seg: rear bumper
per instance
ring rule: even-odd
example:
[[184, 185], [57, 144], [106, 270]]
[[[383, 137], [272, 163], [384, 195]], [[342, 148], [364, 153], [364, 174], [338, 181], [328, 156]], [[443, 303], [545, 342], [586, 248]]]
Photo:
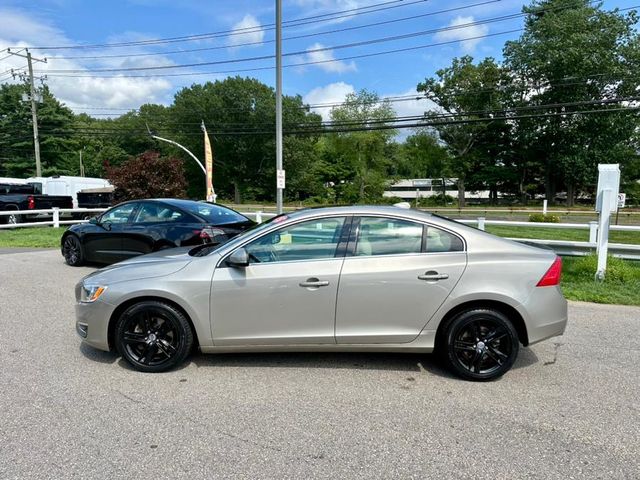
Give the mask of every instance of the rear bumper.
[[564, 297], [559, 286], [551, 286], [549, 287], [536, 287], [527, 301], [521, 305], [519, 309], [521, 314], [526, 321], [528, 344], [531, 345], [552, 337], [564, 334], [568, 319], [568, 305], [567, 301]]

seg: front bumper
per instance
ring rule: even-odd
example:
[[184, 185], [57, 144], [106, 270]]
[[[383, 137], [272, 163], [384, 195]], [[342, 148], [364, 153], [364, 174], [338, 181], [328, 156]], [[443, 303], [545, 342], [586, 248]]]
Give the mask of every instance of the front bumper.
[[76, 331], [83, 341], [91, 346], [101, 350], [108, 351], [110, 350], [108, 339], [108, 331], [109, 321], [113, 313], [114, 307], [99, 300], [92, 303], [76, 303], [75, 307], [76, 319]]

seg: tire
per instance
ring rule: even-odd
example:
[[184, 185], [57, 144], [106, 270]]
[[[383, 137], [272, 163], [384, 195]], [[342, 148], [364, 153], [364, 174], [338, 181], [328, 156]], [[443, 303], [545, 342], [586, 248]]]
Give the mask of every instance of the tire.
[[63, 242], [62, 247], [62, 253], [64, 257], [67, 264], [71, 266], [76, 267], [80, 266], [84, 264], [84, 253], [83, 248], [79, 239], [76, 235], [71, 234], [66, 236]]
[[23, 219], [22, 215], [13, 213], [9, 215], [3, 215], [4, 223], [12, 225], [16, 225], [22, 223]]
[[519, 349], [519, 340], [517, 332], [513, 325], [503, 313], [490, 309], [475, 309], [463, 312], [452, 318], [450, 322], [445, 326], [443, 342], [441, 348], [445, 362], [452, 372], [465, 379], [477, 381], [486, 381], [493, 380], [502, 376], [512, 367], [517, 357]]
[[183, 313], [171, 305], [158, 301], [143, 301], [128, 308], [118, 319], [115, 330], [115, 345], [118, 352], [134, 369], [144, 372], [163, 372], [171, 369], [184, 362], [192, 349], [194, 341], [194, 335], [188, 319]]

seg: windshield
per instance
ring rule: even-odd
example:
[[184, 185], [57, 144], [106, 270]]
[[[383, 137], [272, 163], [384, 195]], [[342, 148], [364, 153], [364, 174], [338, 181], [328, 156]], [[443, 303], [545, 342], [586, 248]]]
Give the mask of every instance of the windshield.
[[[256, 224], [232, 239], [230, 241], [240, 240], [249, 234], [252, 234], [268, 228], [274, 223], [281, 222], [289, 218], [286, 214], [280, 214], [270, 219], [263, 223]], [[189, 251], [189, 255], [199, 257], [208, 255], [218, 249], [222, 246], [227, 244], [229, 242], [224, 242], [219, 244], [208, 244], [198, 245]]]
[[235, 223], [243, 223], [251, 221], [242, 215], [228, 208], [219, 205], [202, 202], [200, 203], [190, 203], [186, 205], [179, 205], [186, 211], [201, 218], [210, 223], [216, 225]]

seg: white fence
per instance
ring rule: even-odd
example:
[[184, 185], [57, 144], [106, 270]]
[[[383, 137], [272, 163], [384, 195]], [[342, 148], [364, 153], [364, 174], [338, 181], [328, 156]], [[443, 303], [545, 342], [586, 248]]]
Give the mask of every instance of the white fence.
[[[598, 223], [594, 221], [582, 224], [564, 223], [544, 223], [492, 220], [488, 220], [483, 217], [471, 220], [457, 220], [458, 222], [477, 226], [480, 230], [484, 230], [487, 225], [534, 228], [539, 227], [557, 229], [580, 229], [589, 230], [589, 240], [584, 242], [574, 241], [514, 238], [509, 239], [549, 247], [561, 255], [576, 256], [587, 255], [595, 250], [598, 231]], [[87, 222], [87, 219], [73, 219], [65, 220], [65, 216], [91, 216], [90, 214], [102, 212], [107, 209], [60, 209], [55, 208], [47, 210], [8, 211], [0, 212], [0, 229], [9, 229], [25, 227], [34, 227], [49, 226], [58, 227], [65, 225]], [[609, 243], [608, 248], [611, 255], [625, 259], [640, 260], [640, 245], [613, 243]], [[31, 222], [15, 224], [4, 224], [4, 217], [12, 215], [44, 215], [52, 218], [44, 221]], [[258, 211], [241, 213], [244, 215], [260, 223], [275, 216], [275, 214]], [[610, 231], [628, 231], [640, 233], [640, 226], [614, 225], [610, 227]]]

